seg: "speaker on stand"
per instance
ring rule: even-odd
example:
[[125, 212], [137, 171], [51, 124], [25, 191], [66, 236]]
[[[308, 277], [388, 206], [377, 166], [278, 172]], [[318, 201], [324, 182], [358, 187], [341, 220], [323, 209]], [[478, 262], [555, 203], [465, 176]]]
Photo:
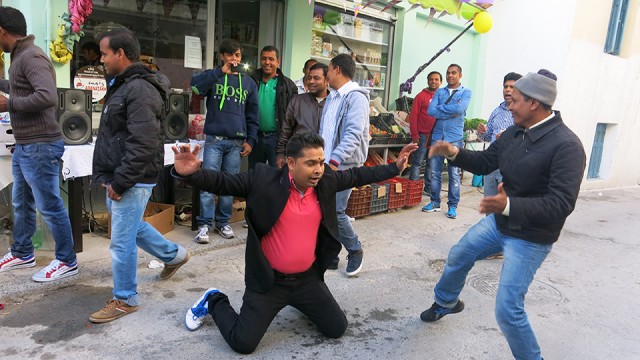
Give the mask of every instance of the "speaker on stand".
[[92, 120], [91, 116], [92, 100], [92, 92], [87, 90], [57, 88], [58, 104], [56, 115], [62, 131], [64, 143], [70, 145], [79, 145], [87, 143], [92, 140]]
[[189, 106], [189, 95], [181, 93], [170, 93], [165, 103], [165, 107], [166, 115], [162, 125], [165, 140], [171, 142], [178, 140], [184, 140], [187, 138]]

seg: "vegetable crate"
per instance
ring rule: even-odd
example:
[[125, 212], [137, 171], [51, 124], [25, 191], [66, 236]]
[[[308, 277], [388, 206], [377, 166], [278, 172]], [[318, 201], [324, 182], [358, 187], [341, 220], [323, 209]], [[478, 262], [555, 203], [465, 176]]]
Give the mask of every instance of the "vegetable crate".
[[367, 185], [359, 188], [354, 188], [349, 198], [347, 208], [345, 212], [348, 216], [355, 218], [366, 216], [370, 214], [371, 207], [372, 193], [372, 187]]
[[417, 205], [421, 203], [422, 199], [422, 195], [424, 183], [423, 180], [412, 180], [401, 178], [400, 180], [403, 185], [403, 191], [405, 195], [405, 202], [404, 206], [409, 207]]
[[373, 214], [386, 211], [388, 209], [389, 195], [389, 184], [380, 183], [382, 184], [371, 184], [372, 190], [370, 213]]
[[391, 179], [386, 182], [389, 186], [388, 197], [389, 197], [388, 206], [388, 210], [392, 210], [396, 209], [401, 208], [405, 205], [405, 195], [403, 189], [404, 187], [399, 178], [395, 178]]

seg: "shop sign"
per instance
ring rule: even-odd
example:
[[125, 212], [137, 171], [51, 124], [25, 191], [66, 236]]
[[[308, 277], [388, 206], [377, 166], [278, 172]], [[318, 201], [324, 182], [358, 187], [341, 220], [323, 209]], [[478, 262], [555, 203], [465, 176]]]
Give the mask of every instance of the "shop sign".
[[74, 78], [74, 88], [82, 90], [92, 90], [92, 100], [94, 103], [103, 99], [107, 91], [107, 83], [105, 77], [105, 73], [101, 66], [94, 66], [91, 65], [82, 67], [78, 70]]

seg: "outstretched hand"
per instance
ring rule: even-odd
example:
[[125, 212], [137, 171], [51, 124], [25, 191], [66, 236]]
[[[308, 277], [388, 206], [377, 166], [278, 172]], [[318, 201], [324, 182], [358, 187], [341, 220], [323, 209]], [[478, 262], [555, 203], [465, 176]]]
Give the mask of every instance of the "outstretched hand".
[[197, 156], [200, 150], [200, 145], [196, 144], [193, 151], [190, 150], [190, 144], [180, 144], [178, 147], [172, 146], [175, 158], [174, 163], [174, 167], [177, 174], [181, 176], [187, 176], [192, 174], [196, 172], [200, 169], [202, 161], [201, 160], [197, 160]]
[[410, 154], [417, 150], [418, 146], [416, 143], [410, 143], [403, 147], [399, 154], [397, 158], [396, 164], [399, 170], [400, 175], [401, 174], [407, 166]]
[[453, 157], [457, 155], [459, 150], [457, 147], [448, 142], [444, 141], [437, 141], [436, 143], [431, 145], [429, 152], [429, 158], [436, 156]]
[[487, 214], [501, 214], [506, 207], [507, 203], [507, 195], [503, 188], [503, 183], [499, 183], [497, 189], [497, 195], [485, 197], [481, 200], [479, 208], [480, 213]]

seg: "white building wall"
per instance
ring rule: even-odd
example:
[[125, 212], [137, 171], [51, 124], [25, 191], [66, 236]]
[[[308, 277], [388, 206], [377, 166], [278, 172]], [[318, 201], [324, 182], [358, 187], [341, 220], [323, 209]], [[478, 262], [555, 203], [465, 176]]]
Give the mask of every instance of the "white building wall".
[[[640, 0], [631, 0], [625, 31], [622, 54], [618, 56], [606, 55], [603, 50], [607, 32], [612, 0], [585, 0], [578, 2], [574, 0], [537, 0], [534, 6], [524, 6], [521, 0], [499, 0], [490, 10], [494, 20], [494, 27], [487, 35], [486, 67], [482, 113], [485, 119], [497, 104], [502, 101], [501, 90], [502, 78], [509, 70], [524, 74], [544, 67], [557, 74], [559, 94], [554, 109], [561, 111], [564, 121], [582, 140], [587, 156], [587, 168], [582, 189], [593, 189], [640, 185], [640, 163], [637, 159], [640, 153], [640, 127], [640, 47], [637, 43], [640, 39]], [[606, 137], [599, 179], [586, 179], [597, 122], [609, 124]]]

